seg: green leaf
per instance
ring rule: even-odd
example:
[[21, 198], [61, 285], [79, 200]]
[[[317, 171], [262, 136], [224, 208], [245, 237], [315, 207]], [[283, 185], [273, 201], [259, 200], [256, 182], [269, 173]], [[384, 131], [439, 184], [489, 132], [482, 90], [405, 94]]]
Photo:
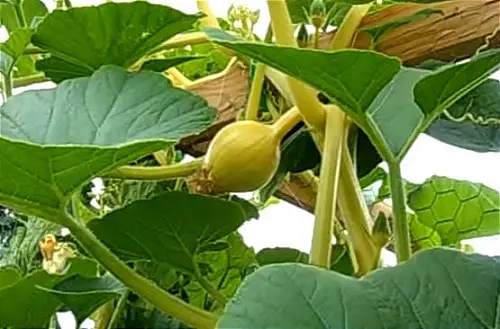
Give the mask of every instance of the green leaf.
[[[414, 211], [417, 217], [413, 219], [421, 224], [411, 229], [412, 242], [420, 248], [431, 245], [429, 239], [439, 242], [444, 246], [454, 246], [462, 240], [495, 235], [500, 233], [500, 192], [490, 188], [482, 184], [436, 176], [433, 176], [412, 191], [408, 196], [408, 206]], [[435, 238], [435, 231], [439, 235], [440, 241]]]
[[51, 317], [62, 305], [59, 299], [39, 287], [51, 288], [71, 276], [78, 274], [87, 277], [91, 277], [97, 275], [97, 263], [89, 259], [71, 259], [69, 262], [69, 267], [67, 271], [64, 275], [51, 275], [43, 270], [38, 270], [33, 272], [19, 280], [15, 283], [0, 290], [0, 327], [25, 328], [45, 328]]
[[425, 133], [443, 142], [459, 147], [478, 152], [500, 152], [500, 106], [500, 81], [493, 79], [488, 79], [463, 97], [442, 113], [440, 117], [427, 129]]
[[207, 244], [220, 239], [239, 228], [249, 217], [244, 208], [234, 201], [227, 201], [216, 198], [190, 194], [183, 192], [168, 192], [147, 200], [140, 200], [108, 214], [101, 219], [96, 219], [88, 223], [88, 227], [112, 250], [126, 261], [143, 260], [152, 260], [156, 262], [168, 264], [188, 273], [193, 273], [195, 268], [195, 258], [200, 248]]
[[434, 249], [417, 253], [408, 261], [396, 267], [377, 270], [360, 279], [356, 279], [312, 266], [301, 264], [276, 264], [263, 267], [250, 275], [240, 287], [234, 299], [227, 305], [225, 314], [219, 319], [218, 328], [225, 329], [233, 328], [244, 329], [264, 328], [311, 329], [350, 328], [394, 329], [405, 328], [494, 328], [499, 326], [498, 308], [500, 281], [500, 257], [492, 258], [477, 254], [468, 255], [454, 249]]
[[162, 72], [172, 67], [188, 62], [199, 59], [203, 59], [208, 56], [178, 56], [176, 57], [172, 57], [164, 59], [155, 59], [147, 61], [141, 66], [141, 70], [148, 70], [156, 72]]
[[0, 73], [5, 76], [9, 77], [14, 67], [21, 56], [22, 56], [25, 49], [30, 42], [30, 39], [34, 31], [30, 29], [19, 29], [10, 33], [8, 40], [0, 44]]
[[[198, 261], [208, 264], [209, 272], [206, 276], [207, 280], [225, 296], [231, 298], [235, 293], [242, 281], [257, 265], [253, 248], [249, 248], [244, 242], [242, 236], [235, 231], [223, 239], [228, 243], [230, 247], [224, 251], [214, 252], [207, 252], [201, 253], [198, 257]], [[206, 300], [210, 297], [206, 292], [196, 281], [192, 280], [186, 287], [189, 297], [189, 303], [201, 308], [206, 308], [207, 305]]]
[[[25, 15], [28, 27], [33, 27], [39, 19], [44, 17], [48, 14], [48, 10], [43, 1], [39, 0], [22, 0], [22, 8]], [[9, 32], [13, 32], [19, 28], [19, 24], [17, 18], [14, 8], [13, 4], [4, 3], [0, 3], [0, 25], [4, 25]]]
[[256, 258], [260, 266], [263, 266], [271, 264], [284, 263], [296, 263], [309, 264], [309, 254], [293, 248], [281, 247], [277, 247], [275, 248], [265, 248], [257, 253]]
[[434, 73], [424, 78], [417, 83], [414, 88], [415, 101], [426, 116], [434, 117], [447, 108], [452, 105], [462, 97], [477, 87], [483, 82], [492, 74], [500, 68], [500, 49], [491, 49], [477, 55], [467, 62], [462, 64], [441, 68]]
[[169, 81], [160, 74], [151, 72], [131, 73], [114, 66], [107, 66], [98, 70], [90, 77], [67, 81], [50, 90], [29, 91], [11, 97], [0, 109], [0, 120], [2, 124], [0, 143], [0, 177], [4, 177], [0, 189], [0, 203], [18, 211], [59, 222], [61, 213], [70, 194], [93, 177], [175, 143], [184, 136], [200, 132], [210, 125], [215, 116], [215, 110], [209, 107], [205, 100], [187, 91], [173, 88]]
[[78, 326], [103, 304], [112, 299], [118, 296], [124, 292], [126, 288], [120, 281], [108, 274], [100, 277], [85, 277], [77, 274], [66, 279], [50, 288], [41, 287], [39, 288], [57, 297], [63, 304], [69, 308], [75, 317]]
[[18, 271], [15, 268], [11, 267], [4, 267], [0, 268], [0, 290], [12, 284], [13, 284], [20, 279], [20, 275]]
[[360, 50], [327, 51], [312, 49], [301, 49], [271, 45], [262, 43], [252, 43], [244, 42], [220, 30], [214, 29], [206, 29], [207, 33], [214, 43], [218, 44], [250, 57], [296, 78], [310, 85], [340, 103], [341, 107], [349, 114], [354, 121], [358, 121], [382, 89], [390, 82], [400, 69], [400, 63], [398, 59], [370, 51]]
[[361, 28], [360, 31], [368, 34], [372, 38], [372, 42], [376, 44], [381, 37], [386, 33], [391, 30], [396, 29], [400, 27], [420, 20], [423, 20], [437, 13], [444, 15], [443, 11], [430, 8], [427, 8], [416, 12], [409, 16], [405, 17], [401, 17], [397, 19], [390, 21], [382, 23], [378, 25]]
[[109, 2], [98, 6], [78, 7], [63, 11], [54, 11], [42, 22], [32, 40], [34, 45], [45, 49], [51, 53], [51, 57], [37, 62], [37, 68], [44, 71], [46, 75], [56, 82], [69, 78], [89, 75], [103, 65], [112, 64], [124, 67], [128, 67], [159, 45], [175, 35], [191, 28], [200, 16], [189, 15], [169, 7], [141, 1], [127, 3], [117, 3]]

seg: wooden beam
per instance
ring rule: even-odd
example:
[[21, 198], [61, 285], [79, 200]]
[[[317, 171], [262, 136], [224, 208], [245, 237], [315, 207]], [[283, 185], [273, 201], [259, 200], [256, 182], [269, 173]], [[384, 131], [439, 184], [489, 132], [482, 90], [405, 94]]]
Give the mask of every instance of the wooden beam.
[[[395, 4], [383, 10], [371, 14], [362, 21], [361, 28], [371, 27], [411, 16], [424, 9], [430, 8], [442, 11], [444, 15], [434, 14], [425, 19], [416, 21], [389, 31], [381, 37], [377, 44], [375, 50], [385, 54], [398, 57], [409, 67], [430, 59], [436, 59], [446, 61], [455, 61], [469, 57], [475, 53], [476, 49], [485, 43], [487, 37], [492, 36], [489, 48], [495, 48], [500, 46], [500, 0], [457, 0], [426, 4], [411, 4], [407, 3]], [[360, 32], [355, 40], [354, 47], [360, 49], [367, 49], [369, 45], [369, 37], [366, 33]], [[320, 41], [320, 48], [327, 48], [336, 32], [331, 32], [323, 35]]]

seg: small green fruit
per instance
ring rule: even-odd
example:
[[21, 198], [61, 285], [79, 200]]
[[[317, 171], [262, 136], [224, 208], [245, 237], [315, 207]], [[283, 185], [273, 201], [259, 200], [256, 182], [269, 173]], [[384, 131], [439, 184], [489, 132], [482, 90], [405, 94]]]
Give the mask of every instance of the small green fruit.
[[272, 127], [259, 122], [246, 120], [235, 122], [221, 129], [211, 141], [200, 170], [191, 180], [190, 184], [195, 192], [206, 194], [219, 194], [255, 191], [269, 182], [274, 175], [278, 167], [280, 158], [280, 152], [279, 148], [280, 142]]

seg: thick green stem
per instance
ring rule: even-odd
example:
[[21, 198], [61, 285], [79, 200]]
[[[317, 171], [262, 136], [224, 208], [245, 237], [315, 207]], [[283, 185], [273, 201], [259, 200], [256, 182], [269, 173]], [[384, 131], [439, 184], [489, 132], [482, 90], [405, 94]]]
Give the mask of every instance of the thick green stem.
[[389, 175], [392, 199], [392, 206], [394, 218], [394, 229], [396, 254], [398, 263], [404, 262], [410, 258], [411, 252], [409, 226], [406, 210], [406, 196], [404, 184], [399, 163], [395, 162], [393, 163], [388, 163], [389, 169]]
[[217, 317], [213, 314], [197, 308], [166, 292], [160, 288], [153, 282], [141, 276], [123, 262], [104, 245], [88, 228], [68, 217], [65, 217], [60, 220], [71, 232], [76, 239], [100, 264], [132, 290], [148, 302], [154, 305], [167, 314], [183, 322], [187, 325], [200, 329], [214, 329], [217, 322]]
[[294, 107], [285, 112], [282, 116], [280, 116], [276, 122], [274, 122], [272, 126], [275, 134], [279, 140], [282, 140], [290, 130], [298, 124], [302, 119], [302, 117], [298, 109], [294, 105]]
[[195, 277], [198, 282], [208, 293], [208, 294], [212, 296], [218, 304], [224, 308], [226, 305], [228, 301], [226, 297], [211, 284], [200, 272], [199, 268], [195, 263]]
[[204, 158], [198, 158], [189, 162], [181, 163], [177, 163], [166, 166], [145, 167], [143, 166], [123, 166], [103, 175], [104, 177], [111, 178], [117, 178], [135, 180], [170, 180], [188, 176], [196, 172], [200, 167]]
[[126, 305], [128, 296], [130, 291], [127, 288], [121, 295], [115, 308], [112, 316], [108, 324], [107, 329], [114, 329], [118, 321], [120, 316], [124, 309]]
[[326, 113], [326, 126], [323, 155], [315, 212], [315, 218], [311, 251], [310, 256], [310, 263], [314, 265], [329, 268], [331, 255], [331, 247], [333, 234], [335, 215], [335, 211], [340, 164], [343, 143], [338, 143], [339, 140], [343, 140], [344, 130], [343, 121], [337, 120], [338, 115], [337, 111], [340, 111], [337, 106], [328, 105], [325, 109]]
[[320, 29], [319, 28], [315, 28], [314, 39], [314, 48], [318, 49], [319, 47], [320, 31]]
[[19, 0], [21, 1], [14, 1], [14, 4], [13, 4], [17, 20], [20, 28], [26, 28], [28, 27], [27, 22], [24, 11], [22, 6], [23, 2], [23, 0]]

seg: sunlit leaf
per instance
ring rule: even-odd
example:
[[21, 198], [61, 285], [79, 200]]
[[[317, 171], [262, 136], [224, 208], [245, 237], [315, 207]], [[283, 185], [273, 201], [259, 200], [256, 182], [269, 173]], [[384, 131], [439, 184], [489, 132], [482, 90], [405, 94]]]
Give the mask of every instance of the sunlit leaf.
[[119, 3], [109, 2], [98, 6], [76, 7], [63, 11], [54, 11], [42, 22], [32, 40], [33, 44], [50, 52], [51, 57], [37, 62], [37, 69], [44, 71], [46, 75], [56, 82], [71, 78], [90, 75], [102, 65], [111, 64], [124, 67], [128, 67], [154, 48], [175, 35], [191, 28], [198, 19], [199, 15], [189, 15], [170, 7], [150, 3], [142, 1], [127, 3]]
[[189, 92], [172, 87], [169, 81], [160, 74], [151, 72], [131, 73], [114, 66], [106, 66], [95, 72], [92, 76], [64, 82], [55, 89], [32, 91], [13, 96], [0, 108], [0, 119], [2, 123], [0, 134], [0, 175], [2, 182], [0, 189], [0, 203], [15, 210], [59, 222], [61, 213], [71, 193], [95, 176], [175, 143], [184, 136], [199, 132], [210, 125], [215, 115], [215, 110], [209, 107], [205, 100]]

